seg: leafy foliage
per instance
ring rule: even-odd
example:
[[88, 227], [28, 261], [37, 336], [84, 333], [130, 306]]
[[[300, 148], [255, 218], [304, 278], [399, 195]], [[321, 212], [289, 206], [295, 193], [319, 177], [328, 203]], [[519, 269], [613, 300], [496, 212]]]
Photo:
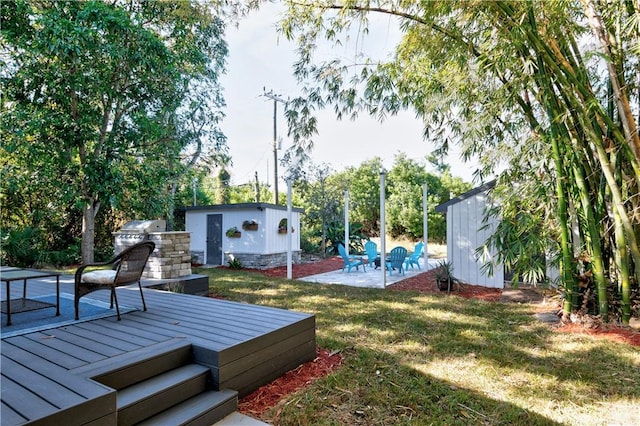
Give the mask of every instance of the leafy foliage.
[[224, 151], [224, 139], [216, 126], [222, 115], [219, 110], [224, 104], [217, 82], [226, 54], [226, 46], [222, 38], [223, 24], [208, 8], [196, 2], [58, 2], [52, 1], [32, 2], [17, 0], [4, 2], [1, 6], [4, 67], [2, 77], [4, 91], [1, 124], [3, 128], [2, 160], [3, 176], [9, 176], [2, 184], [9, 205], [16, 206], [10, 218], [3, 213], [2, 227], [14, 228], [18, 220], [26, 224], [46, 210], [65, 211], [69, 216], [57, 217], [54, 223], [78, 230], [82, 218], [82, 251], [85, 262], [92, 260], [96, 232], [95, 221], [102, 208], [111, 209], [110, 215], [124, 214], [126, 218], [164, 216], [172, 212], [173, 200], [169, 189], [200, 157], [216, 158], [215, 151]]
[[230, 259], [228, 262], [230, 268], [236, 270], [242, 269], [242, 265], [240, 260], [236, 258], [232, 258], [234, 259]]
[[40, 258], [40, 252], [39, 247], [42, 241], [39, 230], [27, 227], [22, 229], [16, 229], [7, 231], [3, 230], [1, 235], [0, 256], [1, 265], [8, 265], [20, 267], [34, 267]]
[[[316, 175], [308, 176], [296, 182], [296, 192], [300, 192], [299, 205], [305, 209], [304, 228], [309, 230], [310, 247], [322, 247], [321, 238], [324, 229], [326, 245], [337, 247], [337, 243], [344, 243], [344, 188], [349, 190], [349, 216], [352, 226], [360, 226], [362, 237], [378, 236], [380, 227], [380, 179], [379, 172], [382, 167], [381, 158], [376, 158], [365, 161], [359, 167], [351, 167], [341, 172], [330, 174], [326, 170]], [[407, 236], [414, 239], [420, 239], [423, 235], [423, 202], [422, 185], [426, 181], [428, 189], [428, 238], [433, 241], [444, 241], [446, 237], [445, 216], [434, 210], [436, 206], [448, 200], [451, 195], [458, 195], [469, 190], [471, 185], [446, 173], [440, 177], [427, 172], [426, 165], [417, 160], [409, 158], [401, 152], [394, 160], [393, 168], [387, 173], [386, 206], [387, 230], [393, 236]]]
[[[539, 200], [544, 198], [550, 192], [543, 187], [541, 182], [530, 179], [518, 185], [517, 191], [513, 191], [513, 187], [498, 186], [491, 192], [492, 204], [485, 214], [485, 219], [496, 216], [501, 217], [495, 229], [484, 246], [478, 248], [476, 252], [477, 257], [484, 263], [483, 270], [492, 276], [495, 265], [503, 265], [506, 271], [513, 275], [512, 281], [515, 286], [520, 282], [531, 284], [545, 283], [547, 266], [557, 265], [558, 253], [549, 251], [549, 247], [553, 247], [552, 241], [558, 240], [558, 226], [548, 227], [548, 219], [551, 214], [547, 207], [548, 203], [538, 204]], [[485, 256], [492, 248], [497, 248], [493, 257]], [[535, 195], [524, 200], [521, 196], [522, 192]]]
[[[500, 184], [512, 191], [492, 213], [505, 220], [489, 243], [513, 271], [532, 280], [540, 276], [542, 256], [557, 253], [561, 280], [566, 295], [565, 316], [579, 308], [578, 279], [587, 267], [596, 289], [599, 313], [606, 317], [611, 299], [608, 288], [618, 288], [626, 311], [625, 322], [630, 318], [630, 294], [640, 283], [640, 225], [637, 218], [640, 188], [640, 136], [638, 118], [640, 52], [638, 48], [640, 11], [629, 2], [554, 2], [530, 1], [412, 2], [350, 0], [339, 5], [322, 2], [288, 3], [288, 11], [281, 23], [281, 32], [299, 45], [299, 59], [293, 68], [301, 87], [301, 96], [289, 103], [289, 126], [299, 146], [311, 145], [316, 130], [314, 109], [332, 107], [338, 118], [366, 113], [381, 118], [409, 108], [425, 123], [424, 138], [438, 148], [434, 154], [442, 154], [455, 144], [465, 159], [476, 155], [481, 161], [478, 178], [501, 172]], [[396, 25], [403, 35], [392, 54], [381, 60], [359, 50], [348, 57], [317, 55], [318, 46], [325, 42], [339, 45], [363, 37], [373, 28], [378, 14], [385, 16], [387, 25]], [[397, 182], [393, 214], [405, 223], [393, 222], [392, 232], [412, 229], [416, 221], [411, 204], [411, 184]], [[586, 265], [577, 261], [586, 252]], [[428, 160], [440, 168], [437, 157]], [[587, 33], [593, 43], [583, 43]]]
[[[345, 229], [344, 222], [330, 222], [327, 227], [327, 252], [333, 255], [339, 254], [338, 247], [340, 245], [346, 246], [344, 241]], [[357, 252], [360, 253], [363, 251], [365, 237], [362, 232], [362, 225], [358, 223], [349, 223], [349, 253]]]

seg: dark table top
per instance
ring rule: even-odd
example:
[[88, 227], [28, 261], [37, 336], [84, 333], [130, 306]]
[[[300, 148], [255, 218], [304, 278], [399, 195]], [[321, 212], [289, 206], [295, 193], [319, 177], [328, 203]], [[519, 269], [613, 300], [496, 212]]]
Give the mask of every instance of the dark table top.
[[10, 268], [2, 269], [0, 272], [0, 281], [4, 282], [8, 282], [16, 280], [20, 280], [36, 278], [42, 278], [47, 277], [60, 276], [62, 273], [53, 271], [29, 270], [29, 269]]

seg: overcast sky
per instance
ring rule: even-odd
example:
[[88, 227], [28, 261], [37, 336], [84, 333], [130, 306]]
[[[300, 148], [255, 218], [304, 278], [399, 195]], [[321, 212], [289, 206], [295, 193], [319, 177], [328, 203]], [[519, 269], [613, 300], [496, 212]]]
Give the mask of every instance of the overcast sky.
[[[256, 171], [261, 182], [273, 183], [273, 101], [263, 96], [263, 88], [279, 95], [284, 99], [296, 97], [299, 92], [292, 74], [292, 65], [295, 61], [295, 46], [284, 39], [278, 37], [275, 25], [281, 5], [265, 4], [261, 9], [240, 22], [239, 28], [229, 27], [226, 35], [229, 46], [227, 73], [222, 80], [227, 107], [222, 129], [227, 137], [233, 164], [230, 170], [233, 184], [242, 184], [253, 180]], [[389, 117], [382, 123], [361, 114], [356, 121], [344, 120], [338, 121], [330, 110], [318, 114], [318, 126], [319, 134], [314, 137], [315, 145], [311, 154], [314, 164], [327, 163], [337, 172], [349, 166], [356, 166], [377, 156], [381, 157], [386, 168], [391, 168], [394, 156], [401, 151], [411, 158], [422, 161], [434, 148], [422, 139], [422, 124], [412, 113], [405, 113], [395, 117]], [[376, 29], [365, 38], [355, 37], [341, 49], [326, 48], [320, 55], [338, 55], [344, 58], [353, 57], [361, 49], [384, 56], [393, 49], [399, 38], [397, 26], [392, 18], [384, 17], [378, 20]], [[291, 142], [287, 135], [283, 106], [279, 104], [277, 118], [278, 137], [282, 139], [282, 151], [277, 152], [280, 159]], [[473, 167], [461, 163], [454, 152], [449, 161], [452, 166], [452, 174], [471, 182]], [[285, 171], [279, 166], [279, 186], [283, 187], [282, 177]]]

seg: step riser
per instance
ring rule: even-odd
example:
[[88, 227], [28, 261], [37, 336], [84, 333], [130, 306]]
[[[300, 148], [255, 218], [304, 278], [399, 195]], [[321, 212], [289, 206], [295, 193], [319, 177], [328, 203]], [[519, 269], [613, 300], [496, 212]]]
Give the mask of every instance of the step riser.
[[163, 389], [152, 394], [147, 395], [131, 403], [126, 407], [118, 408], [118, 425], [133, 425], [159, 413], [173, 406], [183, 402], [196, 395], [207, 390], [208, 384], [208, 375], [202, 374]]
[[222, 391], [208, 391], [193, 398], [181, 404], [163, 412], [138, 424], [138, 426], [156, 426], [160, 425], [175, 426], [210, 426], [237, 410], [237, 392], [228, 390]]
[[237, 410], [237, 400], [233, 400], [217, 406], [213, 407], [205, 413], [202, 413], [202, 415], [195, 419], [191, 421], [183, 423], [179, 426], [210, 426], [224, 418]]
[[170, 342], [159, 347], [128, 355], [124, 363], [119, 359], [111, 359], [79, 373], [118, 391], [117, 406], [117, 425], [143, 424], [175, 426], [179, 425], [202, 426], [210, 426], [237, 410], [237, 392], [229, 390], [221, 391], [213, 391], [211, 371], [207, 367], [193, 363], [194, 357], [192, 345]]
[[225, 417], [237, 410], [237, 399], [235, 399], [214, 407], [206, 413], [205, 413], [200, 417], [191, 422], [185, 424], [185, 426], [208, 426], [213, 424], [221, 420]]
[[192, 362], [193, 358], [192, 348], [188, 346], [164, 353], [158, 355], [127, 366], [127, 367], [98, 376], [92, 378], [98, 382], [117, 390], [123, 389], [127, 387]]

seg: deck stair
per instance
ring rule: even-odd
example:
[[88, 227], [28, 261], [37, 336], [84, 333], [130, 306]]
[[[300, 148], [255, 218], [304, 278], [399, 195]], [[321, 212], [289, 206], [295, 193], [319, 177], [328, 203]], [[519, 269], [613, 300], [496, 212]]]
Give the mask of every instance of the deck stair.
[[[122, 400], [135, 392], [130, 387], [149, 380], [149, 388], [154, 384], [178, 381], [180, 392], [156, 391], [140, 400], [140, 404], [159, 406], [162, 410], [147, 411], [142, 422], [170, 425], [184, 423], [230, 426], [261, 424], [234, 411], [240, 396], [246, 395], [316, 356], [316, 317], [312, 314], [219, 299], [148, 289], [143, 290], [149, 310], [142, 311], [138, 289], [120, 288], [118, 296], [120, 304], [139, 309], [125, 314], [120, 322], [114, 317], [91, 319], [87, 317], [71, 324], [65, 323], [38, 331], [26, 330], [24, 334], [1, 338], [0, 365], [2, 395], [0, 407], [0, 426], [16, 426], [28, 424], [65, 425], [118, 425], [118, 396]], [[28, 297], [49, 296], [53, 290], [51, 278], [29, 282]], [[64, 276], [59, 285], [64, 293], [74, 294], [73, 276]], [[96, 291], [89, 299], [105, 303], [110, 302], [110, 291]], [[0, 299], [23, 297], [23, 286], [12, 286], [10, 296], [1, 294]], [[173, 413], [191, 413], [187, 420], [168, 419]], [[190, 393], [190, 398], [174, 398], [175, 393]], [[194, 414], [204, 401], [208, 407]], [[133, 410], [133, 406], [121, 407], [124, 411]], [[220, 410], [231, 413], [224, 418]], [[209, 372], [200, 371], [201, 366], [207, 367]], [[154, 398], [155, 402], [147, 403], [148, 398]], [[219, 397], [219, 406], [213, 400]]]
[[230, 390], [215, 391], [213, 384], [210, 368], [194, 362], [191, 344], [185, 342], [181, 344], [162, 345], [144, 353], [129, 355], [126, 360], [111, 360], [112, 367], [117, 364], [117, 368], [109, 370], [106, 365], [98, 367], [101, 371], [93, 370], [91, 378], [117, 391], [117, 425], [147, 424], [152, 425], [198, 425], [209, 426], [237, 410], [237, 392]]

